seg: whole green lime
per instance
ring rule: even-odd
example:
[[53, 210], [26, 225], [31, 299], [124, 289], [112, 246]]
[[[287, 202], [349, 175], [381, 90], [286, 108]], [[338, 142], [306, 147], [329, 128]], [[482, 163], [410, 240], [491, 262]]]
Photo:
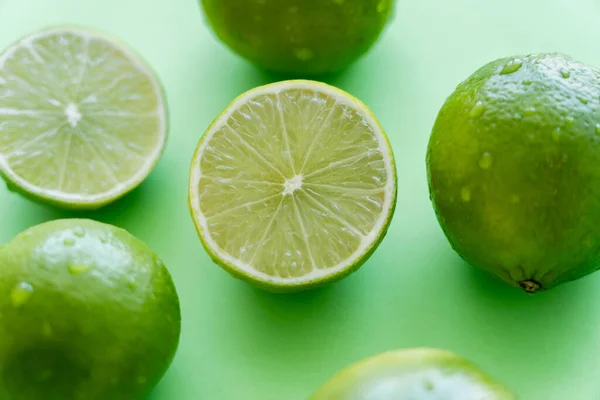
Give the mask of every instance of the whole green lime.
[[180, 331], [180, 308], [174, 285], [165, 266], [147, 246], [122, 229], [87, 220], [59, 220], [31, 228], [0, 248], [0, 400], [131, 400], [144, 398], [167, 370], [177, 348]]
[[392, 14], [394, 0], [201, 0], [208, 22], [217, 36], [221, 40], [234, 51], [252, 62], [269, 70], [289, 74], [315, 75], [337, 71], [348, 65], [367, 52], [377, 40]]
[[335, 375], [312, 396], [310, 400], [470, 400], [515, 400], [515, 396], [510, 391], [483, 372], [473, 364], [450, 352], [441, 349], [415, 348], [383, 353], [354, 364]]
[[455, 92], [447, 99], [438, 116], [430, 139], [427, 160], [430, 194], [439, 221], [452, 246], [467, 262], [496, 274], [511, 285], [519, 286], [531, 293], [582, 277], [598, 269], [600, 265], [600, 117], [600, 70], [580, 63], [563, 54], [539, 54], [501, 59], [487, 64], [458, 86]]

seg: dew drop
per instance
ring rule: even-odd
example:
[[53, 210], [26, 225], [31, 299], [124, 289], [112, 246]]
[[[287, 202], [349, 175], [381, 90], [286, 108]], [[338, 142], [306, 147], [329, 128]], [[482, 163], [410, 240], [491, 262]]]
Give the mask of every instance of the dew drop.
[[491, 167], [492, 163], [492, 155], [488, 152], [484, 152], [486, 153], [483, 153], [479, 161], [479, 164], [480, 168], [484, 169], [488, 169]]
[[589, 103], [589, 100], [583, 97], [578, 97], [579, 101], [583, 104], [586, 105]]
[[500, 73], [502, 75], [512, 74], [513, 73], [517, 71], [521, 68], [523, 63], [522, 60], [518, 59], [513, 59], [506, 64]]
[[128, 282], [128, 286], [131, 290], [135, 290], [138, 286], [137, 282], [133, 280], [132, 280]]
[[565, 123], [568, 127], [569, 126], [573, 125], [575, 121], [574, 117], [570, 116], [569, 116], [565, 118]]
[[485, 110], [485, 106], [482, 101], [478, 101], [472, 109], [469, 115], [470, 115], [471, 118], [478, 118], [482, 116], [484, 114]]
[[471, 192], [468, 188], [464, 187], [461, 190], [461, 198], [464, 202], [468, 202], [471, 200], [472, 194], [471, 196]]
[[29, 283], [25, 282], [21, 282], [16, 285], [13, 289], [11, 293], [11, 300], [14, 307], [20, 307], [24, 305], [29, 299], [34, 292], [34, 288]]
[[82, 227], [78, 227], [80, 226], [73, 228], [73, 234], [77, 237], [81, 238], [85, 236], [85, 232]]
[[560, 72], [562, 77], [565, 79], [571, 78], [570, 77], [570, 72], [566, 70], [562, 69]]
[[526, 86], [530, 86], [533, 82], [529, 80], [525, 80], [521, 83]]
[[307, 61], [313, 58], [314, 54], [313, 53], [310, 49], [304, 48], [299, 48], [301, 49], [296, 49], [294, 53], [297, 59], [301, 61]]
[[74, 238], [65, 238], [63, 241], [64, 246], [69, 247], [70, 247], [74, 246], [76, 242]]
[[599, 135], [600, 135], [600, 124], [596, 124], [595, 129], [596, 134]]
[[528, 116], [532, 116], [535, 115], [536, 111], [537, 110], [533, 107], [529, 107], [524, 110], [524, 115]]
[[86, 272], [90, 269], [90, 265], [76, 264], [69, 264], [68, 266], [68, 270], [70, 274], [74, 275], [78, 275]]

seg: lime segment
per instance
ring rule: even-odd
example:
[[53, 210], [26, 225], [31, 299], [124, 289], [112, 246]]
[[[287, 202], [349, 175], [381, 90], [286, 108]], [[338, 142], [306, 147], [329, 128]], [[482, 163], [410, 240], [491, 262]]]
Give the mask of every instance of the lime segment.
[[366, 260], [384, 236], [392, 217], [396, 196], [396, 177], [392, 151], [381, 127], [366, 106], [346, 93], [325, 84], [309, 81], [286, 81], [253, 89], [235, 100], [214, 122], [202, 138], [192, 162], [190, 188], [190, 207], [202, 241], [215, 261], [236, 275], [273, 290], [291, 290], [304, 288], [335, 279], [356, 269]]

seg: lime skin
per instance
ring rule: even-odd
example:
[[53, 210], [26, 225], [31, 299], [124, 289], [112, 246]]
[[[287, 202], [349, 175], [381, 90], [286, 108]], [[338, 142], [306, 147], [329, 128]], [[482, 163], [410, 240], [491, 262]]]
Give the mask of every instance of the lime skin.
[[468, 263], [493, 273], [512, 285], [532, 293], [583, 277], [597, 270], [600, 264], [600, 118], [600, 71], [562, 54], [551, 53], [504, 58], [487, 64], [458, 86], [442, 107], [432, 131], [427, 152], [427, 169], [431, 199], [440, 224], [452, 246]]
[[393, 14], [394, 0], [201, 0], [207, 22], [219, 39], [235, 52], [265, 69], [291, 76], [313, 76], [338, 71], [356, 60], [368, 51], [378, 39]]
[[310, 400], [389, 400], [393, 399], [428, 400], [514, 400], [517, 399], [508, 389], [488, 376], [472, 363], [448, 351], [431, 348], [414, 348], [383, 353], [354, 364], [339, 372], [314, 393]]
[[122, 229], [88, 220], [57, 220], [31, 228], [0, 248], [0, 265], [2, 272], [0, 287], [0, 397], [4, 400], [135, 400], [145, 398], [166, 371], [177, 349], [180, 332], [180, 306], [175, 288], [166, 267], [147, 246]]

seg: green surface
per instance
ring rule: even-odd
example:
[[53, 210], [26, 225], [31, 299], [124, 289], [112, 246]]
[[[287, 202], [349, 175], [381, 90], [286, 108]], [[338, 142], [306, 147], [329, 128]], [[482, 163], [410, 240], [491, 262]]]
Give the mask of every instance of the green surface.
[[[99, 212], [83, 214], [127, 229], [154, 249], [172, 272], [182, 303], [183, 324], [180, 349], [171, 368], [150, 400], [244, 399], [255, 400], [304, 400], [334, 372], [367, 356], [395, 348], [413, 346], [445, 347], [467, 358], [516, 391], [523, 400], [597, 399], [600, 395], [597, 373], [600, 367], [600, 273], [531, 297], [466, 265], [450, 247], [438, 225], [428, 197], [425, 169], [425, 153], [429, 134], [439, 108], [458, 83], [488, 61], [508, 55], [559, 50], [589, 64], [600, 65], [598, 48], [600, 5], [596, 0], [489, 0], [402, 0], [394, 21], [373, 51], [343, 74], [329, 81], [361, 99], [372, 109], [390, 137], [396, 156], [399, 182], [398, 205], [389, 233], [377, 252], [360, 271], [337, 284], [315, 292], [289, 296], [267, 294], [233, 279], [212, 263], [199, 242], [186, 206], [189, 163], [196, 143], [211, 121], [239, 93], [274, 79], [227, 51], [206, 29], [196, 0], [0, 0], [0, 44], [4, 47], [31, 30], [66, 22], [89, 25], [115, 33], [141, 53], [155, 67], [167, 90], [171, 114], [171, 133], [166, 153], [149, 179], [128, 197]], [[36, 205], [2, 188], [0, 192], [0, 242], [5, 242], [29, 226], [55, 218], [75, 215]]]

